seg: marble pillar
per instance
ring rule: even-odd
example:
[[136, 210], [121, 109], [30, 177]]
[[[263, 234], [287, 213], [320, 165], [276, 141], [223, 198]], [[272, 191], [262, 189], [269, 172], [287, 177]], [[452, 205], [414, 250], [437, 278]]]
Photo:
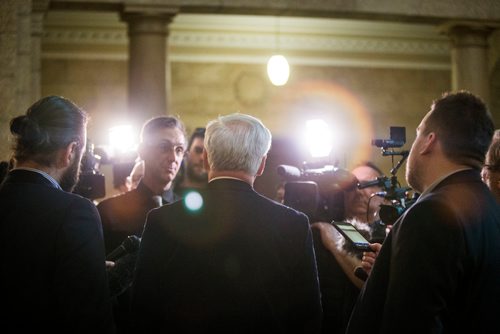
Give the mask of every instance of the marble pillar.
[[122, 13], [122, 18], [128, 25], [129, 44], [128, 89], [128, 107], [129, 117], [134, 127], [140, 128], [144, 122], [151, 117], [168, 114], [168, 92], [167, 79], [168, 73], [167, 50], [168, 25], [177, 12], [177, 9], [155, 7], [153, 11], [151, 8], [140, 6], [128, 6]]
[[49, 0], [32, 0], [31, 27], [31, 96], [31, 100], [35, 101], [41, 98], [41, 49], [43, 29], [43, 21], [49, 5]]
[[488, 62], [488, 36], [491, 31], [487, 26], [474, 24], [454, 23], [446, 26], [446, 32], [450, 38], [452, 45], [451, 53], [452, 71], [452, 90], [457, 90], [464, 89], [480, 96], [487, 104], [489, 101], [489, 85]]

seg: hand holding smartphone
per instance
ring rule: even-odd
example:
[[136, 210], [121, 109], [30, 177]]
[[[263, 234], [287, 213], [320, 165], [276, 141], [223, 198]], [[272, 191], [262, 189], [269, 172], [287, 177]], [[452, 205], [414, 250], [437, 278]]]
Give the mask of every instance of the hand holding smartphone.
[[356, 249], [364, 251], [372, 251], [369, 241], [351, 224], [343, 221], [332, 221], [331, 224], [343, 235], [345, 239], [349, 241]]

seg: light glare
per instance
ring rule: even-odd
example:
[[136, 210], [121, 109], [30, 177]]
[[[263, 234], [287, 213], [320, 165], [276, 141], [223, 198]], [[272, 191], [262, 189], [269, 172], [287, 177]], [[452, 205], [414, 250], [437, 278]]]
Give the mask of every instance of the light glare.
[[185, 196], [184, 201], [186, 208], [191, 211], [196, 211], [200, 209], [203, 205], [203, 199], [200, 193], [196, 192], [197, 191], [193, 191], [191, 192], [190, 192]]
[[109, 134], [110, 146], [113, 152], [124, 153], [135, 149], [134, 144], [132, 129], [131, 125], [122, 125], [113, 127], [109, 130]]
[[286, 59], [283, 55], [273, 55], [269, 60], [267, 66], [267, 71], [269, 78], [273, 85], [277, 86], [281, 86], [285, 84], [288, 80], [290, 72], [288, 63]]
[[325, 157], [329, 156], [333, 146], [333, 138], [332, 133], [330, 129], [325, 121], [318, 119], [313, 120], [306, 121], [306, 129], [305, 140], [310, 153], [312, 157], [316, 158]]

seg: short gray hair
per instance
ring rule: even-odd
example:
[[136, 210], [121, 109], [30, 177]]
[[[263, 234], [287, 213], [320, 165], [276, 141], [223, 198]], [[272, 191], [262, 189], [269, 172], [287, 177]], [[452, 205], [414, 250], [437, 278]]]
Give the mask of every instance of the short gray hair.
[[267, 154], [271, 146], [271, 133], [263, 124], [259, 119], [245, 114], [236, 113], [225, 116], [221, 116], [216, 119], [209, 122], [207, 126], [204, 142], [205, 149], [207, 152], [208, 162], [212, 170], [221, 171], [243, 171], [255, 176], [257, 172], [263, 157]]

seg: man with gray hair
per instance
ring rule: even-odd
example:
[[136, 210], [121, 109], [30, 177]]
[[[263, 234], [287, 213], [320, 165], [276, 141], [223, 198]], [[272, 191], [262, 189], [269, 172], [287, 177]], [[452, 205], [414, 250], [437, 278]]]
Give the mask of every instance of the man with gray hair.
[[320, 329], [321, 313], [320, 293], [311, 232], [307, 217], [303, 214], [259, 195], [253, 188], [254, 179], [263, 173], [267, 154], [271, 144], [271, 133], [257, 118], [242, 114], [231, 114], [209, 122], [206, 130], [204, 160], [209, 179], [208, 187], [198, 196], [187, 197], [182, 201], [153, 210], [149, 213], [142, 239], [132, 291], [132, 319], [135, 329], [148, 333], [166, 331], [189, 333], [222, 332], [249, 333], [315, 333]]

